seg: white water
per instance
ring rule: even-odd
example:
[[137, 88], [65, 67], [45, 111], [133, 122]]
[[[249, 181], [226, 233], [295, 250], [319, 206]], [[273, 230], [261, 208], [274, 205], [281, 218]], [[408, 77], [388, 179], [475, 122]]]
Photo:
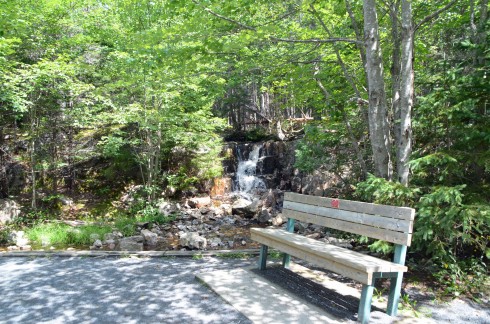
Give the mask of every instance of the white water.
[[264, 181], [258, 177], [256, 175], [257, 162], [259, 161], [260, 145], [254, 145], [253, 150], [250, 152], [248, 160], [242, 160], [241, 154], [237, 154], [239, 160], [237, 169], [236, 180], [236, 186], [235, 190], [242, 196], [250, 200], [252, 195], [259, 189], [267, 189]]

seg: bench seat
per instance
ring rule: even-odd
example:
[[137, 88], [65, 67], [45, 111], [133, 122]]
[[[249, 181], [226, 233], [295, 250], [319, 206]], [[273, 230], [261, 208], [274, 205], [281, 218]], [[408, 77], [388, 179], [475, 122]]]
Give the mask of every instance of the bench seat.
[[282, 229], [266, 228], [251, 228], [251, 238], [260, 243], [272, 247], [296, 257], [338, 273], [367, 285], [371, 285], [374, 279], [382, 277], [389, 277], [389, 273], [407, 272], [407, 267], [403, 265], [380, 259], [361, 253], [344, 248], [322, 242], [292, 233]]

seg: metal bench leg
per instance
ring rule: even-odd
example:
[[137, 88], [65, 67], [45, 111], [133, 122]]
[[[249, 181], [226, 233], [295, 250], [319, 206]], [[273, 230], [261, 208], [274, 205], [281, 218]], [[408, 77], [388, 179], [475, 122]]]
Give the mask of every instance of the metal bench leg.
[[[392, 278], [390, 284], [390, 290], [389, 294], [387, 310], [387, 314], [391, 316], [397, 316], [398, 305], [401, 289], [403, 274], [403, 272], [399, 272], [396, 277]], [[407, 251], [407, 246], [401, 245], [395, 245], [394, 257], [393, 262], [400, 264], [405, 264], [406, 255]]]
[[399, 272], [396, 278], [391, 278], [390, 286], [390, 290], [388, 299], [387, 314], [391, 316], [396, 316], [397, 314], [399, 300], [401, 291], [401, 287], [403, 275], [403, 272]]
[[288, 254], [284, 253], [283, 258], [283, 260], [282, 264], [284, 268], [289, 268], [290, 264], [291, 256]]
[[[288, 218], [286, 229], [288, 232], [293, 233], [294, 231], [295, 219], [291, 218]], [[291, 256], [288, 254], [284, 253], [283, 259], [283, 263], [282, 264], [284, 268], [289, 268], [290, 264]]]
[[362, 289], [360, 302], [358, 312], [358, 321], [364, 324], [369, 322], [371, 309], [371, 305], [374, 288], [374, 282], [373, 285], [363, 285]]
[[264, 270], [266, 269], [266, 265], [268, 252], [268, 246], [266, 245], [262, 245], [260, 251], [259, 263], [258, 266], [259, 270]]

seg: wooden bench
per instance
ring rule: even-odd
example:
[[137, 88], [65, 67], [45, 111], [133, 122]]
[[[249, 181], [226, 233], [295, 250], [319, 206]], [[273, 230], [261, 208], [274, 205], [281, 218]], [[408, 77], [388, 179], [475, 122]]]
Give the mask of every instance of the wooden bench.
[[[271, 228], [251, 228], [251, 238], [262, 244], [259, 262], [259, 269], [265, 269], [268, 247], [272, 247], [285, 253], [283, 261], [283, 266], [288, 267], [291, 255], [355, 280], [363, 284], [358, 313], [358, 321], [365, 323], [369, 322], [374, 283], [377, 278], [391, 278], [387, 312], [390, 316], [396, 316], [403, 274], [407, 269], [405, 262], [406, 252], [411, 240], [415, 210], [411, 208], [372, 204], [361, 202], [304, 195], [293, 193], [285, 193], [283, 209], [283, 215], [288, 216], [287, 230]], [[319, 225], [334, 229], [361, 235], [390, 242], [395, 244], [395, 250], [393, 262], [388, 261], [309, 238], [293, 233], [295, 220]]]

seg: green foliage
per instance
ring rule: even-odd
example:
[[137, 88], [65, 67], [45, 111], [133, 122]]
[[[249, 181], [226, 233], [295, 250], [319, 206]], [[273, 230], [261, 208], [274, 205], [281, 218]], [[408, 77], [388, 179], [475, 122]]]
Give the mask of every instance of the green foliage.
[[[378, 203], [414, 207], [417, 213], [415, 220], [412, 251], [428, 256], [437, 267], [435, 271], [435, 277], [446, 286], [446, 293], [459, 294], [463, 292], [474, 292], [476, 288], [482, 284], [482, 277], [477, 275], [487, 270], [490, 226], [490, 207], [487, 203], [471, 204], [466, 203], [464, 192], [467, 186], [463, 185], [450, 187], [446, 186], [436, 186], [424, 188], [412, 187], [404, 187], [399, 184], [371, 176], [364, 182], [359, 184], [356, 192], [362, 199]], [[436, 168], [441, 165], [446, 165], [447, 161], [454, 163], [452, 159], [442, 156], [442, 158], [430, 157], [423, 162], [419, 161], [413, 164], [419, 167], [428, 160], [436, 158], [439, 164], [426, 164]], [[370, 247], [377, 251], [389, 251], [384, 242], [375, 242]]]
[[86, 225], [78, 227], [72, 227], [65, 224], [57, 223], [42, 223], [26, 230], [26, 235], [30, 241], [36, 244], [46, 246], [46, 245], [59, 246], [59, 247], [71, 245], [82, 246], [87, 246], [93, 243], [90, 237], [92, 234], [96, 234], [103, 238], [106, 233], [111, 233], [113, 229], [109, 226], [91, 225]]
[[0, 227], [0, 245], [4, 245], [9, 243], [10, 231], [11, 230], [7, 227]]

